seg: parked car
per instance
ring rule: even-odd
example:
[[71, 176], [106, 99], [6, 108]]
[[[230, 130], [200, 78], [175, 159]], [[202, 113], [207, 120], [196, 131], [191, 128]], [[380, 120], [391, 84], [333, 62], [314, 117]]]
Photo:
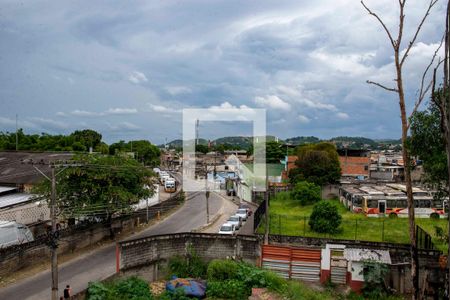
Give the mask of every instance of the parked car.
[[218, 233], [221, 234], [231, 235], [235, 234], [235, 225], [228, 223], [224, 223], [221, 227]]
[[246, 221], [248, 216], [248, 214], [247, 209], [243, 208], [239, 208], [236, 213], [235, 215], [236, 215], [242, 218], [242, 220]]
[[252, 211], [250, 207], [251, 206], [249, 206], [246, 204], [240, 204], [239, 209], [246, 209], [247, 211], [247, 215], [250, 216], [252, 215]]
[[239, 230], [242, 225], [242, 218], [236, 215], [235, 215], [228, 217], [227, 223], [229, 223], [235, 225], [236, 230]]

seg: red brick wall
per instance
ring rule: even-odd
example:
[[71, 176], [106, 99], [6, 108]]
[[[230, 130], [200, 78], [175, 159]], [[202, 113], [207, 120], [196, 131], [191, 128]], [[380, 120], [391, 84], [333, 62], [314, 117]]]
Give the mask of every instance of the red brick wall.
[[[363, 175], [367, 177], [369, 176], [370, 157], [361, 157], [339, 156], [340, 163], [341, 169], [341, 174], [343, 175], [352, 176]], [[364, 169], [367, 168], [367, 170]]]

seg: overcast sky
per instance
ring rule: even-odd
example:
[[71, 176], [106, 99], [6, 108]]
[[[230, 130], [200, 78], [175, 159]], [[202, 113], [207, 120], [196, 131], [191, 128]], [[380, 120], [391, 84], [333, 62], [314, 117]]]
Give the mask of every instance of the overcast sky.
[[[10, 1], [0, 0], [0, 131], [15, 130], [15, 115], [19, 114], [19, 126], [29, 133], [69, 133], [76, 129], [91, 128], [102, 133], [107, 142], [135, 139], [148, 139], [156, 143], [181, 137], [181, 113], [183, 108], [205, 108], [213, 106], [267, 108], [267, 132], [282, 138], [304, 135], [313, 135], [323, 138], [342, 135], [376, 138], [400, 138], [400, 122], [397, 96], [365, 83], [367, 79], [379, 81], [387, 85], [393, 85], [394, 70], [392, 52], [385, 34], [374, 18], [369, 16], [358, 0], [224, 1]], [[445, 23], [445, 2], [441, 1], [433, 9], [406, 64], [405, 75], [409, 108], [413, 106], [422, 73], [441, 39]], [[404, 46], [411, 37], [429, 1], [425, 0], [409, 0], [407, 4]], [[397, 30], [397, 0], [367, 0], [366, 4], [381, 15], [388, 27]], [[201, 127], [207, 138], [228, 135], [250, 134], [246, 125], [217, 123], [213, 130], [211, 124]]]

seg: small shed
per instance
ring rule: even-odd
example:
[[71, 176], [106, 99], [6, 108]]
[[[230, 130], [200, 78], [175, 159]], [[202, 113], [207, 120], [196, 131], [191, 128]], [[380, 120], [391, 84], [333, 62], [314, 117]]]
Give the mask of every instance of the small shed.
[[348, 268], [347, 279], [347, 283], [351, 288], [354, 292], [360, 292], [364, 284], [364, 262], [371, 261], [391, 265], [391, 259], [390, 254], [388, 250], [369, 249], [353, 248], [345, 248], [344, 251], [344, 257], [348, 262], [347, 266]]

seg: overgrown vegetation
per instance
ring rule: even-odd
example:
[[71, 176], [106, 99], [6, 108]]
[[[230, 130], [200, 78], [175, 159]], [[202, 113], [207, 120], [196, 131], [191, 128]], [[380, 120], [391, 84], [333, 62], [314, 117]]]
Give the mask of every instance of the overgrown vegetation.
[[385, 297], [389, 295], [388, 289], [386, 284], [385, 279], [389, 271], [388, 265], [373, 261], [365, 261], [363, 267], [363, 271], [362, 271], [364, 278], [363, 295], [366, 297], [371, 299]]
[[190, 249], [189, 248], [187, 256], [175, 256], [170, 259], [168, 263], [168, 269], [171, 275], [175, 275], [181, 278], [205, 278], [207, 269], [207, 264], [198, 256], [194, 250]]
[[[289, 281], [282, 278], [270, 271], [242, 262], [232, 260], [216, 259], [207, 264], [203, 262], [203, 265], [207, 266], [207, 270], [201, 278], [207, 278], [207, 287], [206, 291], [207, 299], [225, 299], [236, 300], [247, 299], [251, 295], [252, 289], [256, 287], [263, 288], [267, 288], [271, 292], [285, 299], [300, 300], [300, 299], [317, 300], [330, 300], [334, 299], [349, 300], [380, 299], [402, 299], [393, 296], [389, 296], [384, 292], [368, 294], [364, 297], [351, 292], [348, 294], [344, 294], [336, 289], [334, 285], [323, 287], [312, 288], [301, 282], [297, 281]], [[102, 283], [90, 283], [88, 290], [87, 300], [98, 300], [102, 299], [109, 300], [129, 299], [142, 300], [152, 299], [165, 300], [186, 300], [191, 299], [184, 295], [183, 289], [179, 288], [172, 292], [165, 291], [159, 295], [153, 295], [151, 290], [146, 282], [136, 277], [132, 277], [127, 279], [112, 282]], [[384, 273], [377, 272], [380, 268], [373, 268], [368, 274], [371, 287], [377, 288], [377, 276], [383, 276]], [[181, 265], [184, 265], [183, 271], [187, 270], [188, 258], [179, 257], [175, 259], [177, 268]], [[190, 274], [186, 273], [187, 277], [193, 277], [192, 274], [198, 274], [196, 270], [192, 270], [195, 272]], [[180, 261], [184, 259], [184, 263]]]

